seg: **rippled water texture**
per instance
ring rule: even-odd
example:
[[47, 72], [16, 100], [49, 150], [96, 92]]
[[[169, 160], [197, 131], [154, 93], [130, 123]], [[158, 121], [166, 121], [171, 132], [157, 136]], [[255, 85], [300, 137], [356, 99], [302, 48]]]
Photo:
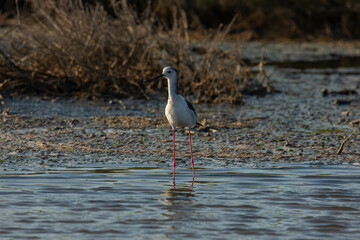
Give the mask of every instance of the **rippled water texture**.
[[149, 166], [142, 168], [137, 165], [124, 165], [83, 166], [78, 168], [63, 168], [39, 172], [0, 172], [1, 216], [0, 233], [2, 239], [120, 239], [183, 239], [187, 238], [208, 239], [255, 239], [360, 239], [360, 188], [360, 167], [348, 165], [319, 166], [311, 165], [285, 165], [268, 168], [206, 168], [198, 169], [194, 188], [190, 190], [191, 180], [191, 169], [178, 168], [176, 188], [172, 188], [172, 168], [158, 168]]

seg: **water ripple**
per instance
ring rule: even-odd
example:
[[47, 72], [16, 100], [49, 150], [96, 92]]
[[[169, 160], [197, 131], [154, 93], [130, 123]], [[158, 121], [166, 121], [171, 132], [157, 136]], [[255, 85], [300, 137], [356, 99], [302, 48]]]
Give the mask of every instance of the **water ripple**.
[[320, 238], [333, 239], [360, 239], [359, 220], [360, 208], [360, 168], [348, 165], [318, 166], [294, 165], [276, 166], [264, 169], [247, 168], [204, 168], [198, 169], [194, 188], [190, 188], [191, 182], [191, 169], [182, 169], [176, 176], [176, 189], [172, 187], [171, 169], [164, 169], [153, 167], [139, 167], [132, 165], [116, 166], [108, 167], [90, 166], [56, 169], [44, 172], [0, 172], [1, 217], [0, 232], [2, 239], [76, 239], [122, 238], [141, 239], [181, 239], [186, 238], [209, 239], [232, 239], [241, 237], [243, 239], [267, 239], [271, 238], [292, 239]]

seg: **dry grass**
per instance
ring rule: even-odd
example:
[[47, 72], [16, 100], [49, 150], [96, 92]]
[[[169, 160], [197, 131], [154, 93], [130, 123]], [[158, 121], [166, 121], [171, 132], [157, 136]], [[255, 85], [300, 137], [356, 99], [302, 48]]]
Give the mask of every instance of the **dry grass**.
[[47, 1], [31, 0], [34, 11], [30, 18], [23, 22], [18, 30], [13, 32], [0, 40], [0, 93], [5, 95], [22, 94], [60, 96], [77, 96], [91, 98], [120, 98], [125, 97], [148, 98], [148, 91], [164, 89], [166, 84], [145, 84], [144, 80], [160, 73], [164, 66], [173, 65], [180, 70], [181, 88], [187, 93], [194, 96], [197, 102], [208, 103], [218, 103], [222, 102], [241, 103], [242, 94], [255, 86], [266, 92], [264, 76], [254, 75], [238, 56], [236, 49], [221, 50], [220, 46], [231, 26], [222, 27], [200, 41], [194, 41], [189, 38], [188, 25], [185, 11], [178, 6], [170, 9], [172, 13], [172, 23], [170, 28], [159, 20], [149, 4], [140, 16], [128, 4], [126, 0], [119, 1], [111, 0], [111, 10], [115, 16], [111, 16], [100, 4], [84, 6], [81, 0]]

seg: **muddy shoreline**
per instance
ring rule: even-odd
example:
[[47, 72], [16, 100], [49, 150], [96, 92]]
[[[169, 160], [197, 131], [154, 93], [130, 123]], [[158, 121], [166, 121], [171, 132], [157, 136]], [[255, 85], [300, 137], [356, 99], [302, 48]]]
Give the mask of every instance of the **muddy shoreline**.
[[[55, 102], [33, 98], [26, 99], [6, 99], [6, 106], [12, 109], [6, 114], [1, 115], [1, 170], [12, 170], [47, 169], [84, 164], [116, 164], [126, 162], [145, 164], [156, 164], [160, 166], [170, 166], [172, 153], [171, 131], [163, 114], [162, 106], [155, 102], [147, 103], [146, 110], [141, 108], [145, 101], [134, 100], [124, 103], [130, 110], [120, 109], [125, 106], [104, 103], [70, 102], [62, 100]], [[346, 146], [342, 155], [337, 155], [336, 151], [341, 141], [353, 128], [346, 124], [325, 127], [325, 123], [346, 122], [348, 118], [341, 115], [328, 116], [319, 123], [317, 117], [312, 113], [316, 109], [301, 109], [301, 106], [293, 106], [275, 114], [274, 108], [278, 103], [269, 104], [265, 109], [261, 108], [263, 98], [254, 97], [248, 100], [251, 104], [237, 107], [223, 106], [197, 106], [198, 114], [205, 126], [193, 130], [193, 148], [197, 166], [247, 166], [260, 167], [278, 163], [308, 162], [315, 164], [327, 164], [358, 163], [360, 154], [358, 136], [351, 140]], [[184, 166], [190, 165], [187, 137], [186, 133], [180, 130], [177, 134], [177, 163]], [[267, 96], [268, 100], [276, 98], [280, 100], [278, 96]], [[88, 109], [83, 114], [77, 110], [84, 108]], [[291, 121], [283, 121], [292, 115]], [[28, 105], [25, 110], [21, 105]]]

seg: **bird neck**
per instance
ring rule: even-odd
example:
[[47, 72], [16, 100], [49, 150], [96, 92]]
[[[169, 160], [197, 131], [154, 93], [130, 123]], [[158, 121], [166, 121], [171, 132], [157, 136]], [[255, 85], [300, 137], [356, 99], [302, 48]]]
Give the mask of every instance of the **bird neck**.
[[168, 98], [171, 98], [177, 94], [177, 79], [175, 78], [171, 79], [171, 78], [166, 79], [168, 80]]

